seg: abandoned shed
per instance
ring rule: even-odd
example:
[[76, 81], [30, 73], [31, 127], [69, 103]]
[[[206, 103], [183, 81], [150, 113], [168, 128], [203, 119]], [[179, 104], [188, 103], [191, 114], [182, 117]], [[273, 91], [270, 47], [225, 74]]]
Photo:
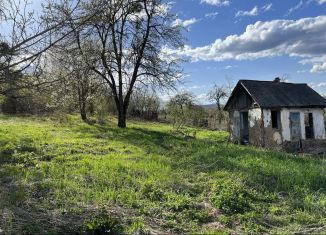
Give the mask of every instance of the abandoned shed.
[[306, 140], [322, 140], [326, 139], [324, 122], [324, 109], [326, 106], [326, 100], [306, 84], [298, 84], [281, 82], [278, 77], [273, 81], [240, 80], [234, 89], [224, 109], [229, 112], [230, 122], [231, 140], [238, 143], [267, 147], [282, 147], [289, 143], [301, 143]]

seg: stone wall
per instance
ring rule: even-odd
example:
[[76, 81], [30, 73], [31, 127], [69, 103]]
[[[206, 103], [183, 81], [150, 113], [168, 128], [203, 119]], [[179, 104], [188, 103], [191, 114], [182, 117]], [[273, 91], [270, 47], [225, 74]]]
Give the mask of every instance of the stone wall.
[[[272, 127], [271, 110], [269, 109], [263, 109], [264, 132], [263, 134], [264, 136], [264, 145], [265, 147], [274, 148], [281, 148], [281, 146], [283, 142], [282, 129], [282, 118], [281, 119], [281, 123], [280, 128], [277, 129]], [[282, 112], [281, 111], [281, 115], [282, 117]]]

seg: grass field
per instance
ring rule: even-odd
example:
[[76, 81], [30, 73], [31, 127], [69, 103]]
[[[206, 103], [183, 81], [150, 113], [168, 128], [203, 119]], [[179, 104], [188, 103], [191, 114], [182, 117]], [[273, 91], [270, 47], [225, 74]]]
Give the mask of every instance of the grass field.
[[250, 147], [233, 145], [226, 142], [227, 133], [207, 130], [197, 130], [196, 139], [187, 139], [171, 132], [171, 127], [165, 124], [142, 122], [130, 122], [127, 130], [118, 129], [114, 123], [87, 125], [74, 116], [69, 116], [65, 119], [53, 120], [46, 118], [24, 118], [0, 116], [0, 233], [13, 234], [131, 234], [136, 232], [140, 234], [187, 233], [223, 234], [236, 233], [315, 233], [326, 233], [326, 160], [321, 156], [307, 156], [293, 155]]

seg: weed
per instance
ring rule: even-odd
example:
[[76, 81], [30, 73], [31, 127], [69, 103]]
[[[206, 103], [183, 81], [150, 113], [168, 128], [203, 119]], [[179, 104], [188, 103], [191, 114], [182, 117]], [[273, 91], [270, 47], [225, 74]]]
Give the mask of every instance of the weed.
[[31, 235], [43, 233], [41, 232], [44, 230], [43, 226], [40, 222], [36, 221], [35, 221], [25, 225], [22, 228], [22, 234], [25, 235]]
[[113, 235], [118, 234], [122, 234], [123, 229], [119, 222], [117, 220], [110, 217], [106, 215], [101, 215], [103, 216], [97, 216], [91, 219], [84, 222], [83, 228], [83, 232], [88, 235], [97, 235], [108, 234]]
[[245, 213], [251, 209], [251, 203], [254, 197], [253, 193], [239, 182], [232, 180], [224, 180], [222, 181], [218, 181], [213, 187], [213, 191], [212, 195], [211, 200], [215, 205], [225, 213], [230, 214]]

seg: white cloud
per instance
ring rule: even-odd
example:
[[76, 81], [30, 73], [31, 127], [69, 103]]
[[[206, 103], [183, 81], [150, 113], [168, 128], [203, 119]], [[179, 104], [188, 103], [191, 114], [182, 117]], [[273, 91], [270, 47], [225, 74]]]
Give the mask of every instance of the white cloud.
[[237, 68], [239, 66], [234, 65], [236, 66], [230, 65], [228, 65], [223, 68], [226, 70], [228, 70], [233, 68]]
[[260, 14], [262, 12], [267, 12], [271, 10], [272, 10], [273, 3], [269, 3], [261, 7], [255, 6], [250, 10], [246, 11], [241, 11], [241, 10], [236, 13], [235, 16], [235, 17], [250, 16], [256, 16]]
[[225, 66], [224, 69], [227, 70], [232, 68], [234, 66], [229, 65], [227, 66]]
[[316, 0], [316, 2], [320, 5], [324, 4], [325, 2], [326, 4], [326, 0]]
[[238, 11], [235, 16], [237, 17], [244, 16], [254, 16], [258, 15], [258, 8], [256, 5], [253, 9], [246, 11]]
[[206, 85], [195, 85], [188, 87], [189, 90], [193, 90], [200, 89], [207, 87]]
[[302, 8], [309, 6], [312, 3], [317, 3], [315, 4], [321, 5], [325, 3], [326, 3], [326, 0], [310, 0], [306, 1], [300, 0], [296, 5], [289, 9], [287, 14], [285, 15], [288, 16], [295, 11], [300, 10], [298, 9]]
[[217, 12], [213, 12], [211, 13], [207, 13], [204, 15], [206, 19], [207, 18], [215, 19], [216, 17], [219, 13]]
[[288, 10], [288, 15], [292, 13], [297, 10], [303, 6], [303, 1], [301, 0], [300, 2], [293, 7]]
[[172, 26], [178, 26], [187, 27], [199, 21], [195, 18], [190, 18], [192, 19], [185, 20], [177, 19], [173, 21]]
[[205, 3], [210, 5], [219, 6], [227, 6], [231, 3], [230, 2], [229, 0], [201, 0], [200, 3]]
[[313, 83], [307, 84], [312, 88], [317, 88], [326, 87], [326, 82], [322, 82], [317, 84]]
[[304, 65], [308, 64], [312, 65], [310, 72], [314, 73], [321, 72], [326, 72], [326, 55], [322, 55], [318, 57], [316, 57], [316, 56], [304, 59], [300, 61], [299, 62]]
[[306, 64], [312, 64], [311, 72], [326, 72], [326, 46], [325, 42], [326, 34], [326, 15], [309, 18], [305, 18], [297, 20], [275, 20], [264, 22], [259, 21], [254, 24], [248, 25], [243, 33], [239, 35], [231, 35], [223, 39], [218, 39], [211, 44], [200, 47], [193, 48], [187, 45], [182, 49], [175, 51], [166, 48], [165, 52], [177, 56], [184, 56], [189, 58], [193, 61], [200, 61], [198, 60], [211, 61], [240, 60], [252, 60], [262, 58], [286, 55], [293, 57], [298, 57], [302, 59], [299, 63]]
[[207, 93], [201, 93], [203, 94], [196, 95], [196, 99], [201, 103], [205, 103], [203, 102], [207, 101]]
[[272, 8], [273, 4], [271, 3], [267, 4], [262, 7], [262, 10], [267, 12], [268, 11], [272, 10]]
[[309, 70], [313, 73], [324, 72], [326, 72], [326, 62], [325, 61], [318, 64], [314, 64], [311, 70]]

